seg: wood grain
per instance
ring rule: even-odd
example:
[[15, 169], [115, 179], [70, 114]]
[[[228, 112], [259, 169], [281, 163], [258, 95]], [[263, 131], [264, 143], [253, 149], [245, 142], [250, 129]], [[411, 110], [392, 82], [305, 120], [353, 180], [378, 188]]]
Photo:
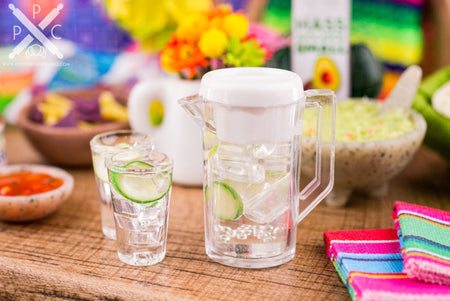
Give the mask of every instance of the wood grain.
[[[94, 176], [91, 168], [78, 169], [72, 168], [67, 170], [75, 177], [75, 189], [66, 203], [54, 214], [42, 220], [26, 224], [0, 223], [0, 300], [288, 300], [350, 300], [349, 295], [326, 255], [323, 243], [323, 232], [330, 230], [385, 228], [394, 227], [390, 216], [394, 200], [401, 200], [450, 210], [450, 173], [447, 163], [427, 149], [422, 148], [404, 172], [392, 181], [389, 196], [379, 199], [373, 199], [360, 195], [353, 195], [348, 206], [344, 208], [331, 208], [321, 203], [299, 226], [296, 257], [282, 266], [266, 269], [252, 270], [233, 268], [215, 263], [206, 256], [204, 246], [202, 192], [200, 188], [174, 186], [171, 202], [167, 254], [162, 263], [147, 267], [135, 267], [124, 264], [118, 259], [115, 242], [104, 237], [101, 231], [101, 224]], [[6, 130], [7, 156], [10, 164], [19, 163], [47, 163], [30, 145], [19, 130], [9, 126]]]

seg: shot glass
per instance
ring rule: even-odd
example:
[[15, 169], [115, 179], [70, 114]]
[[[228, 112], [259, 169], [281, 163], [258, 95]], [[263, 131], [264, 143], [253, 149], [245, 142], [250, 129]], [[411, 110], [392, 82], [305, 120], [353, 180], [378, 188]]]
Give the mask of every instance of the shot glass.
[[141, 154], [140, 158], [135, 158], [135, 154], [131, 151], [119, 153], [111, 157], [107, 162], [116, 230], [118, 253], [119, 259], [125, 263], [136, 266], [145, 266], [155, 264], [163, 260], [165, 256], [168, 227], [168, 220], [172, 183], [173, 163], [165, 154], [153, 150]]
[[108, 174], [106, 166], [106, 159], [115, 154], [127, 150], [134, 149], [138, 155], [139, 153], [139, 149], [152, 150], [154, 149], [154, 141], [152, 137], [144, 133], [127, 130], [108, 132], [96, 135], [90, 142], [94, 172], [97, 186], [102, 224], [102, 230], [104, 235], [112, 239], [116, 239], [116, 235], [113, 212], [111, 198], [111, 193], [108, 178]]

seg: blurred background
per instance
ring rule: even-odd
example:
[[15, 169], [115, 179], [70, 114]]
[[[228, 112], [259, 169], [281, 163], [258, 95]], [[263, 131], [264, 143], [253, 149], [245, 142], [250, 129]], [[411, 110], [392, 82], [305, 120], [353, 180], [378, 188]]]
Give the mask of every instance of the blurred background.
[[[264, 50], [264, 66], [276, 67], [298, 71], [292, 60], [299, 52], [299, 38], [305, 33], [300, 31], [310, 26], [311, 30], [319, 28], [320, 12], [302, 10], [315, 6], [306, 1], [264, 0], [48, 0], [0, 0], [0, 112], [7, 123], [16, 124], [18, 112], [39, 92], [80, 89], [96, 89], [107, 86], [120, 89], [120, 95], [127, 94], [137, 82], [150, 78], [169, 76], [169, 65], [161, 67], [161, 58], [164, 48], [176, 47], [170, 37], [189, 22], [187, 16], [224, 4], [248, 19], [248, 35], [245, 39], [255, 39]], [[338, 97], [368, 97], [383, 101], [395, 85], [401, 73], [410, 65], [421, 65], [425, 78], [450, 64], [450, 0], [341, 0], [329, 2], [329, 7], [335, 6], [343, 8], [337, 24], [326, 24], [329, 33], [338, 28], [345, 34], [337, 37], [343, 64], [333, 62], [333, 54], [319, 67], [326, 70], [321, 77], [316, 76], [317, 70], [301, 70], [305, 88], [328, 88], [347, 87]], [[257, 53], [253, 45], [242, 46], [242, 52]], [[209, 17], [213, 19], [223, 13], [219, 10], [211, 12]], [[302, 17], [309, 14], [317, 17], [310, 22]], [[221, 67], [219, 63], [211, 59], [211, 66]], [[332, 13], [330, 9], [321, 11], [324, 15]], [[238, 29], [240, 22], [231, 25]], [[242, 57], [235, 64], [244, 63]], [[60, 123], [66, 127], [74, 123]], [[316, 3], [327, 4], [325, 0]], [[254, 63], [247, 59], [247, 65]]]
[[[31, 0], [0, 0], [0, 109], [2, 113], [20, 90], [31, 83], [44, 84], [50, 89], [65, 87], [92, 85], [100, 81], [113, 65], [119, 63], [124, 54], [145, 54], [147, 58], [140, 57], [135, 70], [128, 70], [133, 76], [142, 77], [158, 72], [154, 57], [175, 30], [179, 19], [188, 12], [203, 9], [209, 5], [230, 4], [234, 9], [244, 13], [252, 24], [260, 24], [272, 30], [274, 34], [289, 38], [291, 34], [291, 2], [283, 0], [176, 1], [96, 0], [51, 0], [47, 1]], [[382, 65], [383, 71], [382, 89], [375, 97], [384, 98], [395, 83], [400, 73], [409, 65], [420, 64], [426, 76], [450, 63], [450, 5], [448, 0], [348, 0], [351, 6], [350, 17], [350, 45], [366, 45], [377, 61]], [[6, 57], [25, 35], [27, 30], [7, 6], [12, 3], [37, 24], [62, 3], [63, 7], [52, 23], [41, 31], [48, 37], [59, 43], [66, 53], [65, 58], [65, 65], [56, 70], [46, 70], [46, 79], [35, 78], [37, 70], [43, 65], [36, 62], [46, 59], [48, 69], [52, 58], [42, 56], [42, 43], [34, 43], [35, 47], [22, 52], [12, 61]], [[279, 53], [269, 65], [290, 69], [289, 54], [287, 50]], [[284, 44], [271, 36], [265, 42], [276, 51]], [[143, 59], [149, 67], [149, 70], [142, 70]], [[128, 74], [123, 74], [122, 78], [113, 80], [129, 80]], [[71, 60], [83, 64], [70, 64]], [[33, 56], [34, 60], [24, 60]]]

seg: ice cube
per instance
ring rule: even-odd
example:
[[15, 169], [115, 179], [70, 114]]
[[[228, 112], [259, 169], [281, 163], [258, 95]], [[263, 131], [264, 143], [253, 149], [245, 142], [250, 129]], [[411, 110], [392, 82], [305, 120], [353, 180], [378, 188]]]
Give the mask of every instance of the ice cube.
[[113, 192], [113, 203], [114, 211], [117, 212], [132, 216], [137, 217], [141, 211], [141, 205], [128, 200], [124, 199], [121, 197], [116, 195], [117, 193], [118, 192]]
[[144, 246], [142, 245], [156, 247], [160, 245], [161, 243], [161, 236], [160, 232], [131, 232], [129, 235], [129, 239], [128, 243], [131, 245], [138, 246]]
[[263, 159], [269, 157], [273, 153], [277, 146], [276, 144], [252, 144], [254, 145], [250, 145], [250, 150], [254, 158]]
[[239, 144], [220, 143], [217, 151], [217, 155], [213, 156], [211, 159], [212, 168], [219, 178], [224, 179], [231, 179], [242, 182], [251, 183], [259, 183], [265, 180], [265, 171], [263, 165], [261, 164], [247, 152], [247, 147]]
[[[290, 180], [291, 176], [289, 172], [283, 175], [273, 175], [267, 177], [262, 189], [258, 193], [254, 193], [253, 197], [249, 198], [243, 198], [244, 206], [244, 215], [249, 219], [257, 223], [263, 224], [271, 222], [284, 213], [289, 208], [290, 194]], [[246, 191], [247, 195], [250, 196], [253, 194]], [[254, 192], [257, 189], [253, 188]]]
[[121, 213], [114, 212], [114, 216], [118, 226], [123, 229], [125, 229], [128, 231], [135, 231], [140, 228], [139, 222], [137, 218], [135, 217], [124, 214], [119, 214]]
[[276, 172], [280, 172], [284, 173], [288, 172], [290, 168], [291, 158], [292, 157], [291, 152], [291, 143], [281, 143], [283, 144], [269, 145], [259, 145], [259, 149], [269, 149], [270, 147], [271, 152], [264, 159], [264, 167], [266, 171]]

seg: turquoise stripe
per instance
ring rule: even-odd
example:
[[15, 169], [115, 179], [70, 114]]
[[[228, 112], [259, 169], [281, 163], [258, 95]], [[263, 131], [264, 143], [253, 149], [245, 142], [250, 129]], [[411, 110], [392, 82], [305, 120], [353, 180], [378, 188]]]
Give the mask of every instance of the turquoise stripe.
[[404, 241], [405, 251], [407, 252], [409, 248], [415, 248], [423, 250], [439, 255], [446, 257], [450, 257], [450, 249], [446, 249], [437, 245], [418, 240], [416, 238], [410, 237], [404, 237]]
[[335, 268], [338, 273], [339, 276], [342, 282], [347, 285], [347, 277], [343, 271], [339, 263], [336, 262], [334, 265]]
[[405, 247], [407, 247], [406, 242], [408, 241], [407, 236], [418, 236], [437, 243], [450, 248], [450, 229], [438, 226], [429, 222], [415, 217], [404, 216], [399, 219], [399, 222], [403, 237], [405, 241]]
[[336, 262], [334, 265], [335, 269], [338, 273], [339, 276], [341, 280], [346, 286], [349, 291], [350, 294], [352, 299], [354, 300], [355, 298], [355, 292], [353, 288], [348, 281], [348, 277], [346, 276], [342, 270], [340, 265]]

